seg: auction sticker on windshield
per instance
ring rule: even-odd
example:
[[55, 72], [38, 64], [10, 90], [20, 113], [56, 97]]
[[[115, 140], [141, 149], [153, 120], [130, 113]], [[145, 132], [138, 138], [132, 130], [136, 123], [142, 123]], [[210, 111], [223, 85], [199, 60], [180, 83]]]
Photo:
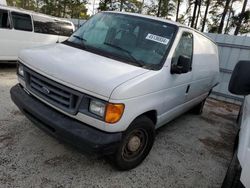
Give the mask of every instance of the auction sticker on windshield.
[[169, 39], [156, 35], [148, 33], [148, 35], [146, 37], [147, 40], [149, 40], [163, 44], [167, 45], [169, 41]]

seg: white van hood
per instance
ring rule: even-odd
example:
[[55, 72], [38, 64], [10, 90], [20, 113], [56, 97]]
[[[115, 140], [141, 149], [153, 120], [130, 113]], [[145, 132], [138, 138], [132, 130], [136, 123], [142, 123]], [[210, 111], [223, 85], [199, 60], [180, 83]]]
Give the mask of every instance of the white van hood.
[[25, 64], [30, 67], [35, 71], [48, 77], [53, 79], [54, 78], [61, 83], [89, 94], [94, 93], [109, 98], [114, 88], [123, 83], [131, 79], [150, 71], [133, 65], [131, 65], [124, 63], [79, 49], [62, 44], [54, 44], [41, 47], [30, 49], [26, 49], [22, 51], [19, 55], [19, 59]]

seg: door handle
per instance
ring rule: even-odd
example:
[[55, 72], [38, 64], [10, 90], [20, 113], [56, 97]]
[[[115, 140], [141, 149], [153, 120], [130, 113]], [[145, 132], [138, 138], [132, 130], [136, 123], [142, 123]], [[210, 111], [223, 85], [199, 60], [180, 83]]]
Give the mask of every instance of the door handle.
[[190, 87], [190, 85], [188, 85], [186, 89], [186, 94], [188, 94]]

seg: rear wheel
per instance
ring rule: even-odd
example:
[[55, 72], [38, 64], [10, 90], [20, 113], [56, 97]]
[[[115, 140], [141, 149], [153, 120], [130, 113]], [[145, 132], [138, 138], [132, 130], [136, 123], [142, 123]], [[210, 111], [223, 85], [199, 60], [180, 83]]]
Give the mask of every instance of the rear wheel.
[[155, 136], [155, 128], [153, 123], [150, 119], [145, 116], [142, 116], [135, 119], [124, 134], [123, 139], [117, 151], [113, 156], [113, 160], [112, 161], [118, 169], [123, 170], [128, 170], [133, 168], [139, 165], [146, 157], [150, 151], [153, 145]]

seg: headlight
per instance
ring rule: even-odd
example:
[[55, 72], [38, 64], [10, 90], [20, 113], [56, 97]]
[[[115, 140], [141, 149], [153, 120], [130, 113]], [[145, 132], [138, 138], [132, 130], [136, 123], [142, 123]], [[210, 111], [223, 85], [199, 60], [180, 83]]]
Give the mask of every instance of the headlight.
[[121, 118], [125, 108], [124, 104], [120, 104], [108, 103], [93, 99], [91, 99], [89, 107], [89, 111], [94, 114], [104, 119], [105, 121], [105, 122], [113, 124], [114, 123], [118, 122]]
[[18, 75], [22, 76], [23, 78], [24, 76], [24, 66], [20, 64], [18, 64], [17, 71]]
[[92, 99], [90, 102], [89, 111], [92, 113], [101, 117], [104, 117], [106, 105], [105, 103], [97, 100]]

